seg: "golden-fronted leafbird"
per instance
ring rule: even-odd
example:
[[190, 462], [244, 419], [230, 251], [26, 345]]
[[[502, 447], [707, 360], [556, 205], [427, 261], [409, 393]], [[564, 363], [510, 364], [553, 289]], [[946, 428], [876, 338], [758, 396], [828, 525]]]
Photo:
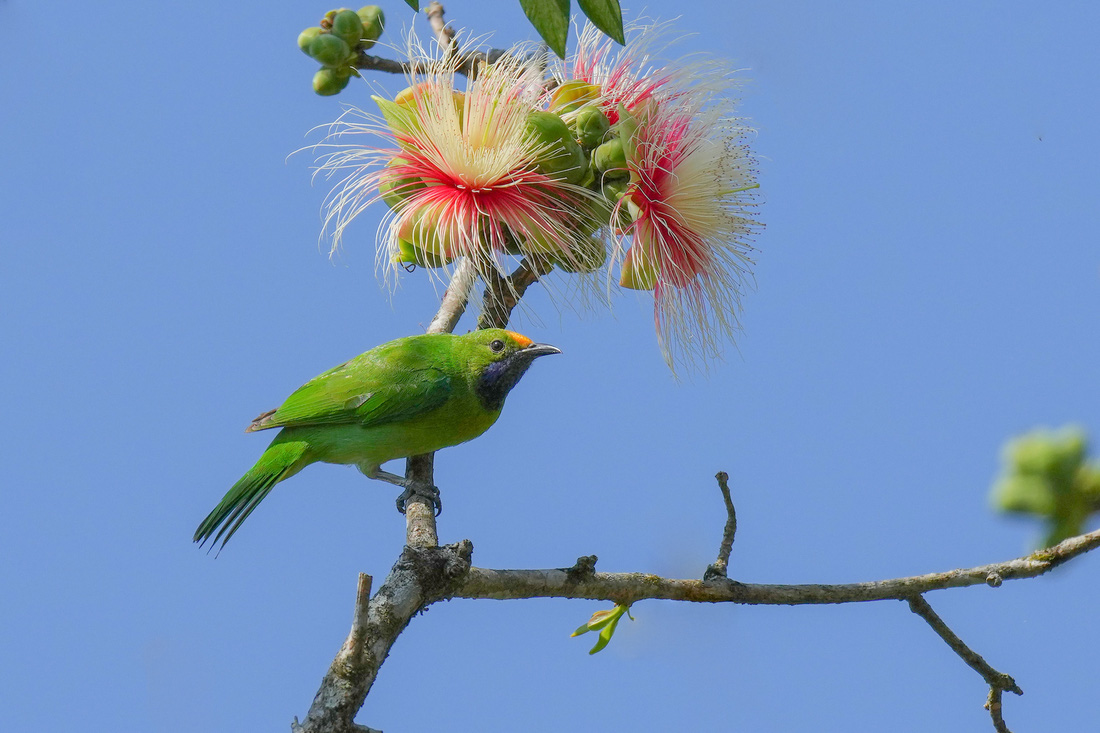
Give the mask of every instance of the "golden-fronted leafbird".
[[427, 453], [481, 436], [498, 418], [507, 395], [537, 357], [561, 352], [553, 346], [535, 343], [520, 334], [499, 329], [485, 329], [462, 335], [428, 334], [402, 338], [380, 345], [312, 379], [289, 396], [281, 406], [254, 419], [245, 432], [282, 428], [254, 466], [231, 487], [217, 507], [200, 523], [193, 540], [225, 543], [276, 484], [315, 462], [356, 465], [366, 476], [396, 484], [406, 490], [398, 499], [399, 510], [413, 493], [427, 495], [438, 509], [438, 489], [416, 485], [379, 467], [389, 460]]

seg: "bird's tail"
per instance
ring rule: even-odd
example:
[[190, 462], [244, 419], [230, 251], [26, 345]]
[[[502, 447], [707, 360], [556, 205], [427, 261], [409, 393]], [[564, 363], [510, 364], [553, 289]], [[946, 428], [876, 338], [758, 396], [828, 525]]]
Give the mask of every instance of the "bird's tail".
[[278, 482], [296, 473], [311, 461], [303, 460], [309, 445], [303, 441], [280, 442], [277, 437], [253, 467], [231, 487], [221, 501], [197, 528], [193, 539], [201, 545], [212, 539], [212, 546], [222, 539], [222, 548], [238, 529], [243, 522]]

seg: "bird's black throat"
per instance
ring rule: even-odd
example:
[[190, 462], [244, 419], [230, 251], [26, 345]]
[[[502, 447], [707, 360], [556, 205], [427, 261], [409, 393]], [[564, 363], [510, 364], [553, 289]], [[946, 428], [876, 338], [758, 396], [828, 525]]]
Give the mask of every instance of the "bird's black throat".
[[487, 366], [479, 377], [475, 390], [480, 401], [485, 409], [491, 411], [499, 411], [502, 407], [508, 394], [532, 364], [534, 355], [518, 352], [500, 361], [494, 362]]

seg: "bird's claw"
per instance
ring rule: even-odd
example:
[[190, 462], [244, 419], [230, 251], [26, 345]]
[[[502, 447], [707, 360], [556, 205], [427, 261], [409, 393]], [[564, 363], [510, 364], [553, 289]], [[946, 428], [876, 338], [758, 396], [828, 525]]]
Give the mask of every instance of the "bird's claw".
[[442, 509], [442, 504], [438, 487], [417, 482], [408, 484], [400, 495], [396, 498], [396, 505], [399, 512], [405, 514], [409, 500], [416, 496], [426, 499], [428, 504], [433, 508], [435, 516], [440, 516]]

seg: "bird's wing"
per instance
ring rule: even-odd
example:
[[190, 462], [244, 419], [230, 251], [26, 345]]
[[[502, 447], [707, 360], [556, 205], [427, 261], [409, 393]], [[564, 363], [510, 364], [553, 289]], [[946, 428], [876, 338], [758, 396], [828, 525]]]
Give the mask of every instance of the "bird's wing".
[[414, 417], [442, 405], [451, 394], [451, 380], [435, 359], [421, 349], [393, 347], [387, 344], [357, 357], [311, 380], [294, 392], [279, 408], [256, 418], [248, 428], [249, 432], [273, 427], [312, 426], [334, 424], [360, 424], [366, 427]]

